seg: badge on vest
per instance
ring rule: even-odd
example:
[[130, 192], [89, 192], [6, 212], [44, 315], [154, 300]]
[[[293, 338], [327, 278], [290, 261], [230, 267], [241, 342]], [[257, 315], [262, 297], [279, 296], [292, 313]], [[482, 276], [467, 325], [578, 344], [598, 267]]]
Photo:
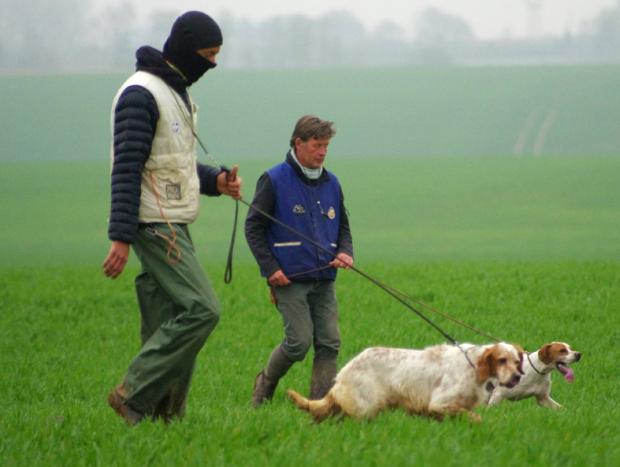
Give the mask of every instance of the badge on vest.
[[305, 208], [300, 204], [296, 204], [295, 206], [294, 204], [292, 211], [294, 214], [301, 215], [305, 213]]
[[180, 123], [178, 122], [174, 122], [173, 124], [172, 122], [171, 129], [172, 133], [176, 134], [179, 133], [180, 129]]
[[330, 207], [328, 211], [327, 212], [327, 217], [331, 220], [332, 220], [336, 217], [336, 213], [334, 207]]
[[165, 188], [166, 190], [166, 198], [169, 200], [181, 200], [182, 197], [181, 192], [181, 185], [177, 183], [178, 184], [166, 184]]

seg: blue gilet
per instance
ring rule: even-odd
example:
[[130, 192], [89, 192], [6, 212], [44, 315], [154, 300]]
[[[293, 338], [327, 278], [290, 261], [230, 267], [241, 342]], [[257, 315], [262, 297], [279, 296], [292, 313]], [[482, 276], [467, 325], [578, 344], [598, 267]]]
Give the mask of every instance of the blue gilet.
[[330, 267], [316, 271], [311, 270], [324, 267], [333, 260], [336, 252], [341, 214], [340, 186], [337, 178], [331, 173], [327, 174], [328, 178], [315, 185], [309, 185], [303, 182], [292, 166], [286, 161], [267, 171], [275, 194], [274, 217], [318, 243], [328, 252], [324, 251], [283, 227], [273, 222], [267, 230], [267, 239], [272, 252], [284, 273], [293, 281], [316, 280], [334, 280], [336, 276], [336, 269]]

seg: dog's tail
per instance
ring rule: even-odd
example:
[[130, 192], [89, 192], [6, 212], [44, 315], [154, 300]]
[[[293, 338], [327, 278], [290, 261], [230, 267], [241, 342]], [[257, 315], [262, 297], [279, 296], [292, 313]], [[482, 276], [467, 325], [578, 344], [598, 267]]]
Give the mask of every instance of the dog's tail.
[[328, 417], [336, 414], [341, 411], [330, 391], [323, 399], [317, 400], [309, 400], [290, 388], [287, 392], [289, 397], [295, 404], [299, 408], [310, 413], [316, 422], [319, 423]]

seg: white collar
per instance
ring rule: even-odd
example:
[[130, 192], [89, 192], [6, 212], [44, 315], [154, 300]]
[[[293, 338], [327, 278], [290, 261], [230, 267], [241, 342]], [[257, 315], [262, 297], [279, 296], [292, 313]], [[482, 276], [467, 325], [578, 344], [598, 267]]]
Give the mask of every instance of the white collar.
[[305, 167], [301, 164], [297, 158], [293, 147], [292, 149], [291, 147], [290, 152], [293, 159], [300, 168], [305, 176], [309, 179], [313, 180], [317, 180], [321, 175], [323, 171], [323, 167], [316, 169], [309, 168]]

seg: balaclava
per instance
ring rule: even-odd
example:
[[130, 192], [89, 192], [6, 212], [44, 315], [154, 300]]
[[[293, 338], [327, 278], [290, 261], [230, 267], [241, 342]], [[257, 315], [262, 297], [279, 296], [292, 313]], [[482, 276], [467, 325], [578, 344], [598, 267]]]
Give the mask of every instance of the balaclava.
[[174, 64], [183, 74], [187, 80], [188, 86], [195, 82], [208, 70], [217, 66], [195, 52], [198, 50], [222, 45], [223, 40], [220, 28], [212, 18], [204, 13], [196, 11], [190, 11], [177, 18], [172, 27], [170, 34], [163, 47], [163, 54], [164, 58]]

